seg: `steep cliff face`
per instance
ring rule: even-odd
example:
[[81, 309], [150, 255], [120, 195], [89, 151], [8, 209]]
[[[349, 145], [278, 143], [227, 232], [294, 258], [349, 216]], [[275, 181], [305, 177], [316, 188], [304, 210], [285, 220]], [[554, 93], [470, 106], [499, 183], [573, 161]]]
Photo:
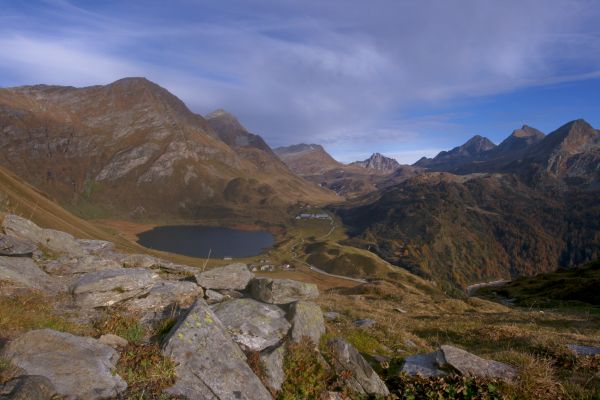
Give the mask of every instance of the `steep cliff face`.
[[[270, 149], [259, 136], [247, 134], [249, 151], [222, 129], [216, 131], [206, 119], [193, 113], [177, 98], [161, 87], [143, 78], [126, 78], [105, 86], [79, 88], [38, 85], [0, 90], [0, 162], [71, 207], [91, 213], [161, 215], [200, 217], [213, 208], [243, 213], [247, 209], [254, 213], [262, 208], [280, 208], [297, 201], [329, 201], [331, 194], [295, 176], [276, 159]], [[245, 182], [247, 204], [242, 206], [239, 200], [225, 197], [226, 190], [233, 182]]]
[[374, 153], [368, 159], [351, 163], [350, 165], [373, 170], [386, 173], [391, 173], [398, 169], [400, 165], [396, 160], [392, 158], [386, 157], [379, 153]]

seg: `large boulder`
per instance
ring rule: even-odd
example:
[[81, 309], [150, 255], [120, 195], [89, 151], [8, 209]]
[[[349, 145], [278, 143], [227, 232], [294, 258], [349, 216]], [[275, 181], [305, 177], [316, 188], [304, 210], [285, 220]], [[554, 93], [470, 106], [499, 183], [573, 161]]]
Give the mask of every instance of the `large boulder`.
[[151, 271], [143, 269], [114, 269], [89, 273], [82, 276], [73, 283], [71, 290], [74, 296], [76, 303], [81, 307], [87, 308], [106, 307], [148, 293], [152, 286], [161, 279], [159, 275]]
[[35, 246], [32, 242], [25, 240], [19, 239], [15, 237], [8, 235], [0, 234], [0, 256], [26, 256], [28, 257], [33, 255], [33, 252], [37, 250], [37, 246]]
[[263, 400], [272, 399], [268, 391], [247, 364], [245, 355], [230, 337], [222, 324], [204, 300], [198, 299], [187, 313], [170, 332], [164, 343], [163, 349], [165, 354], [173, 359], [177, 364], [177, 382], [171, 388], [167, 389], [167, 393], [178, 396], [184, 396], [191, 399], [216, 399]]
[[299, 302], [292, 303], [290, 309], [290, 319], [292, 324], [291, 337], [292, 341], [299, 343], [303, 337], [308, 337], [318, 347], [322, 335], [325, 333], [325, 321], [320, 307], [315, 303], [307, 301], [297, 301]]
[[[350, 344], [342, 339], [337, 338], [329, 341], [328, 346], [332, 356], [332, 365], [335, 371], [340, 375], [347, 375], [344, 382], [347, 387], [354, 392], [360, 395], [365, 395], [388, 396], [389, 392], [385, 384], [359, 352]], [[349, 374], [342, 374], [345, 372], [349, 372]]]
[[267, 386], [279, 392], [285, 380], [284, 364], [285, 350], [285, 345], [281, 345], [273, 349], [267, 349], [260, 353], [259, 357]]
[[234, 339], [243, 349], [253, 351], [261, 351], [266, 348], [278, 344], [287, 334], [290, 328], [290, 323], [286, 320], [284, 311], [275, 305], [261, 303], [251, 299], [243, 298], [245, 299], [236, 299], [215, 305], [212, 309]]
[[485, 378], [493, 378], [507, 380], [515, 378], [517, 374], [517, 370], [511, 366], [500, 362], [484, 359], [459, 348], [447, 345], [442, 345], [438, 354], [438, 365], [443, 368], [447, 369], [449, 367], [457, 371], [461, 374]]
[[141, 315], [140, 322], [143, 323], [151, 324], [173, 315], [180, 310], [190, 307], [198, 297], [203, 297], [202, 288], [192, 282], [182, 281], [166, 281], [156, 283], [143, 297], [130, 300], [124, 305], [127, 309]]
[[220, 289], [243, 290], [247, 287], [249, 282], [254, 276], [248, 269], [246, 265], [238, 263], [216, 268], [196, 274], [196, 279], [199, 285], [206, 289]]
[[23, 375], [11, 380], [4, 385], [0, 387], [0, 400], [51, 400], [55, 398], [56, 390], [49, 379], [43, 376], [37, 375]]
[[12, 288], [20, 288], [41, 290], [50, 291], [57, 291], [63, 288], [62, 284], [41, 270], [33, 260], [29, 258], [0, 256], [0, 280]]
[[59, 332], [48, 329], [29, 331], [8, 344], [4, 351], [3, 356], [30, 375], [38, 375], [48, 378], [58, 394], [69, 399], [102, 399], [116, 397], [127, 388], [127, 384], [113, 371], [120, 355], [114, 349], [92, 338], [75, 336], [67, 333]]
[[74, 256], [83, 256], [85, 252], [81, 244], [71, 235], [67, 233], [51, 229], [42, 229], [31, 221], [13, 214], [9, 214], [4, 219], [2, 226], [5, 233], [10, 235], [19, 237], [30, 241], [56, 252], [68, 254]]
[[250, 285], [252, 297], [262, 302], [276, 304], [286, 304], [301, 300], [309, 300], [318, 297], [319, 293], [316, 285], [287, 279], [274, 279], [261, 277], [253, 279]]

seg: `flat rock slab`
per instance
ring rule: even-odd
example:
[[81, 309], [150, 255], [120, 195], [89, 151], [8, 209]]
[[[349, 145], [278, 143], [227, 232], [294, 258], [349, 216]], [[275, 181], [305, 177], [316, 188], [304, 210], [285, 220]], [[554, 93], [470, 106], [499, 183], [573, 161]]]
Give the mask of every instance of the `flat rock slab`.
[[223, 325], [204, 300], [198, 299], [188, 312], [170, 332], [164, 343], [163, 349], [165, 354], [173, 359], [177, 365], [177, 381], [174, 386], [166, 390], [167, 393], [192, 399], [249, 400], [272, 400], [271, 395], [247, 364], [245, 355], [230, 337]]
[[74, 275], [105, 270], [122, 268], [121, 264], [112, 259], [94, 255], [88, 255], [83, 257], [77, 258], [62, 257], [57, 260], [55, 260], [45, 263], [44, 268], [46, 272], [55, 275]]
[[320, 307], [315, 303], [307, 301], [297, 301], [299, 302], [292, 303], [290, 309], [290, 319], [292, 324], [291, 335], [291, 340], [297, 343], [304, 337], [308, 338], [317, 346], [319, 345], [321, 337], [325, 332], [325, 321]]
[[494, 378], [508, 380], [515, 378], [517, 375], [517, 370], [509, 365], [499, 362], [485, 359], [458, 348], [447, 345], [442, 345], [438, 354], [438, 364], [443, 368], [449, 366], [461, 373], [463, 375], [467, 375], [486, 378]]
[[254, 274], [250, 272], [245, 264], [240, 264], [238, 263], [216, 268], [196, 274], [196, 279], [199, 285], [206, 289], [219, 289], [242, 290], [246, 289], [250, 281], [254, 276]]
[[102, 399], [115, 397], [127, 388], [127, 384], [117, 375], [112, 372], [120, 355], [112, 348], [92, 338], [76, 336], [66, 333], [44, 329], [31, 331], [24, 334], [8, 344], [3, 355], [16, 366], [24, 370], [28, 375], [39, 375], [47, 378], [52, 384], [58, 394], [69, 399]]
[[375, 321], [371, 319], [359, 319], [354, 321], [354, 325], [360, 328], [370, 328], [376, 325], [376, 321]]
[[12, 379], [3, 386], [0, 386], [0, 400], [52, 400], [57, 393], [51, 381], [46, 377], [38, 375], [25, 375]]
[[591, 356], [595, 355], [600, 354], [600, 347], [585, 346], [581, 345], [572, 344], [568, 344], [567, 347], [577, 356]]
[[140, 298], [136, 298], [128, 301], [124, 305], [128, 310], [140, 313], [142, 314], [141, 323], [152, 323], [163, 319], [176, 312], [181, 309], [190, 307], [198, 297], [202, 297], [202, 288], [193, 282], [181, 281], [166, 281], [154, 284], [147, 294]]
[[286, 304], [301, 300], [309, 300], [317, 298], [320, 294], [316, 285], [287, 279], [274, 279], [261, 277], [253, 279], [250, 285], [252, 297], [262, 302], [276, 304]]
[[285, 380], [284, 366], [285, 348], [284, 344], [272, 349], [268, 349], [260, 353], [259, 357], [264, 373], [267, 386], [277, 391], [280, 390]]
[[389, 391], [382, 380], [357, 350], [350, 344], [342, 339], [337, 338], [329, 341], [328, 346], [332, 355], [332, 365], [337, 373], [341, 375], [345, 370], [350, 372], [344, 383], [353, 391], [362, 395], [368, 395], [389, 396]]
[[259, 351], [278, 344], [287, 334], [290, 328], [290, 323], [286, 320], [284, 311], [275, 305], [261, 303], [252, 299], [235, 299], [212, 306], [213, 311], [226, 328], [232, 337], [243, 349], [253, 351]]
[[0, 256], [13, 256], [28, 257], [32, 256], [34, 252], [38, 249], [34, 244], [26, 240], [19, 239], [15, 237], [7, 235], [0, 234]]
[[439, 368], [437, 361], [440, 356], [437, 351], [436, 352], [413, 355], [406, 358], [403, 366], [401, 372], [405, 373], [410, 376], [434, 377], [447, 376], [447, 373]]
[[74, 282], [71, 289], [77, 303], [80, 307], [89, 308], [103, 307], [110, 306], [128, 299], [140, 296], [148, 292], [153, 285], [160, 280], [159, 275], [149, 270], [141, 269], [113, 269], [89, 273], [82, 276]]
[[63, 285], [40, 269], [34, 261], [30, 258], [0, 256], [0, 280], [6, 283], [13, 288], [21, 288], [41, 290], [54, 292], [65, 288]]
[[51, 229], [42, 229], [31, 221], [13, 214], [9, 214], [4, 219], [2, 226], [5, 233], [14, 236], [25, 239], [59, 253], [65, 253], [74, 256], [82, 256], [86, 253], [80, 243], [71, 235], [67, 233]]

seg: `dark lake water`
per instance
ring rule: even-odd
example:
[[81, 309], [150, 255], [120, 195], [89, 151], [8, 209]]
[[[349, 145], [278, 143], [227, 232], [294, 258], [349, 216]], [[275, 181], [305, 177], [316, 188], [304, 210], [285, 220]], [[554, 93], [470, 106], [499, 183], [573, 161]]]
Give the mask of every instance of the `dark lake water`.
[[191, 225], [174, 225], [157, 227], [138, 235], [138, 243], [149, 248], [195, 257], [206, 258], [211, 249], [211, 258], [218, 258], [229, 257], [240, 258], [258, 255], [262, 251], [274, 245], [274, 238], [271, 233], [264, 231], [247, 231], [228, 228]]

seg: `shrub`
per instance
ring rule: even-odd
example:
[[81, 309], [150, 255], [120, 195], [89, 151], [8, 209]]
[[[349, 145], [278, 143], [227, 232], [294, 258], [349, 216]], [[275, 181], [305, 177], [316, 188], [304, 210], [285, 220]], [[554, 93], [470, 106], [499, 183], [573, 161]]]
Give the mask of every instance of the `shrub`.
[[470, 377], [458, 376], [427, 378], [418, 376], [412, 377], [405, 374], [390, 378], [386, 382], [391, 393], [403, 400], [437, 400], [441, 399], [456, 400], [502, 400], [507, 398], [500, 393], [498, 382], [491, 380], [483, 380]]
[[282, 400], [311, 399], [318, 399], [322, 392], [327, 388], [328, 378], [328, 373], [325, 367], [320, 360], [319, 353], [315, 349], [314, 343], [309, 338], [304, 338], [298, 343], [289, 343], [286, 355], [284, 359], [284, 370], [286, 379], [276, 399]]

